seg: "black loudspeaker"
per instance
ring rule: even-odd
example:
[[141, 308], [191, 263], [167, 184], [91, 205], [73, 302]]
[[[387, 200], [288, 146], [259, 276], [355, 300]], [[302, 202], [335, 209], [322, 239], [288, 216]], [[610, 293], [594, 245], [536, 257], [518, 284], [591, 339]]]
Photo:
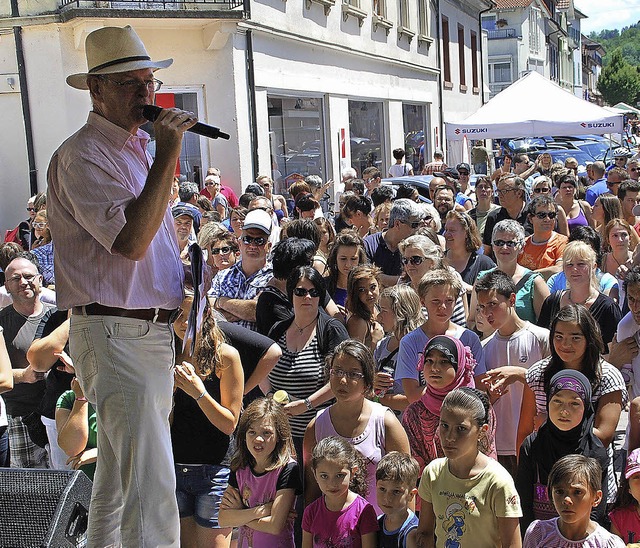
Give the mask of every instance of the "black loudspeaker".
[[0, 548], [38, 548], [42, 547], [53, 548], [82, 547], [86, 546], [86, 536], [92, 481], [82, 471], [65, 471], [42, 469], [16, 469], [6, 468], [0, 470]]

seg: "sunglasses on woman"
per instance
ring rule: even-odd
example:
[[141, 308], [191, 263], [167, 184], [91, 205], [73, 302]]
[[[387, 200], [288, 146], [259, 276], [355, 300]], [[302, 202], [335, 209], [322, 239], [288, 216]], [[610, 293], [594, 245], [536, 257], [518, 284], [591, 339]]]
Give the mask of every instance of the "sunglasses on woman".
[[228, 246], [223, 246], [225, 247], [217, 248], [211, 248], [211, 254], [214, 255], [222, 254], [225, 255], [231, 252], [232, 250], [234, 251], [236, 250]]
[[535, 190], [532, 191], [537, 194], [550, 192], [551, 189], [547, 187], [541, 187], [533, 189]]
[[424, 257], [418, 256], [412, 256], [408, 258], [404, 257], [401, 260], [403, 265], [408, 265], [406, 264], [410, 263], [415, 266], [420, 265], [425, 259]]
[[502, 240], [494, 240], [493, 242], [493, 246], [500, 248], [506, 246], [509, 248], [514, 248], [518, 246], [519, 245], [519, 241], [515, 240], [510, 241]]
[[293, 292], [294, 295], [298, 297], [305, 297], [308, 295], [312, 298], [316, 298], [320, 295], [319, 291], [315, 288], [308, 289], [306, 288], [300, 287], [296, 287]]

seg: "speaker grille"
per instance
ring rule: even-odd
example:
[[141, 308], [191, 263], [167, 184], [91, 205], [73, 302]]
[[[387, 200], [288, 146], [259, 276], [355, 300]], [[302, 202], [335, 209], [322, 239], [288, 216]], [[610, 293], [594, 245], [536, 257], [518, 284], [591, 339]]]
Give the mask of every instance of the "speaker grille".
[[73, 473], [51, 470], [7, 469], [1, 469], [0, 474], [0, 528], [0, 547], [7, 548], [41, 547], [48, 532], [57, 509], [60, 503], [60, 499], [68, 485]]

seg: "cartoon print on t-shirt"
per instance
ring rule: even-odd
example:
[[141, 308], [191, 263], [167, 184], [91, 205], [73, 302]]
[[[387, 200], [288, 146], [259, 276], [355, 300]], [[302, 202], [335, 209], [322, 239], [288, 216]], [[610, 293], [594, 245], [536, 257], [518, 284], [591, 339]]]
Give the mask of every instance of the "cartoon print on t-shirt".
[[447, 508], [445, 513], [446, 517], [442, 524], [443, 527], [446, 533], [445, 548], [460, 548], [461, 544], [460, 540], [466, 529], [464, 518], [466, 517], [462, 506], [458, 503], [452, 503]]

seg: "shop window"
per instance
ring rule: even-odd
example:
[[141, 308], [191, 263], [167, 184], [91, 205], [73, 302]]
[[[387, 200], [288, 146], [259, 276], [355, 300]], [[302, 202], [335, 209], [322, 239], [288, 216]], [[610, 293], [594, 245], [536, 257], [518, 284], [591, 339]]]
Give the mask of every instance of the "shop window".
[[[196, 182], [201, 188], [208, 166], [201, 145], [201, 137], [193, 133], [188, 132], [184, 134], [180, 156], [176, 171], [176, 176], [185, 176], [188, 181]], [[155, 95], [157, 105], [164, 108], [176, 108], [200, 115], [198, 106], [201, 102], [201, 90], [195, 91], [164, 91]], [[149, 122], [142, 126], [143, 130], [150, 134], [151, 138], [147, 148], [152, 157], [155, 157], [155, 136], [153, 123]]]
[[425, 158], [429, 158], [428, 149], [428, 144], [425, 140], [425, 135], [428, 135], [427, 112], [427, 105], [409, 104], [403, 103], [402, 107], [403, 113], [404, 145], [406, 155], [404, 160], [414, 167], [414, 173], [420, 173], [425, 163]]
[[272, 173], [276, 189], [280, 193], [285, 191], [295, 179], [317, 174], [325, 181], [326, 175], [326, 158], [323, 125], [323, 102], [321, 98], [313, 97], [293, 97], [268, 95], [268, 105], [269, 127]]
[[349, 128], [351, 152], [351, 164], [361, 176], [363, 170], [373, 165], [385, 173], [385, 153], [383, 141], [383, 104], [379, 102], [357, 101], [349, 101]]

